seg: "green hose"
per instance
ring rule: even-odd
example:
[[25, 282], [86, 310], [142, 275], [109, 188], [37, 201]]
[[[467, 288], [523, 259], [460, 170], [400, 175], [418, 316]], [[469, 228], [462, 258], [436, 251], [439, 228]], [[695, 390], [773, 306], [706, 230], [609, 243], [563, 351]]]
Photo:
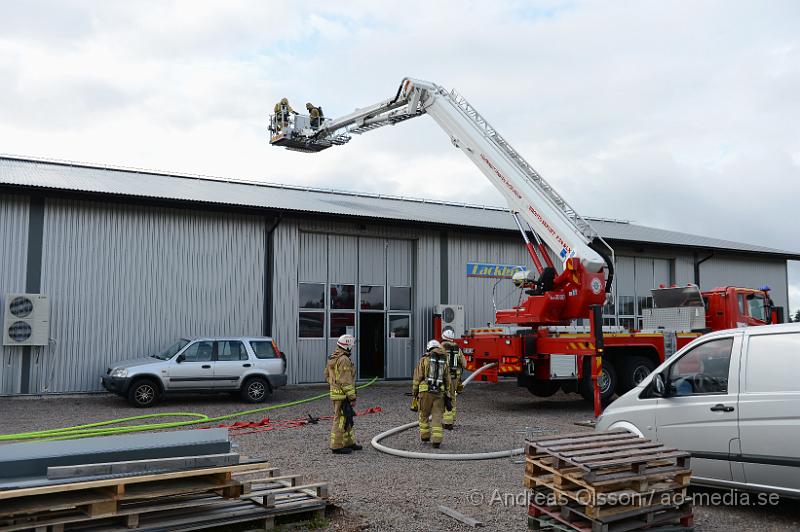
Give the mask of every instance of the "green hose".
[[[114, 419], [92, 423], [61, 428], [12, 434], [0, 435], [0, 441], [33, 440], [54, 441], [101, 436], [107, 436], [128, 433], [165, 429], [217, 422], [239, 417], [303, 404], [329, 397], [329, 392], [285, 403], [236, 412], [220, 416], [209, 417], [205, 414], [189, 412], [173, 412], [141, 415]], [[117, 426], [111, 426], [140, 420], [165, 417], [173, 417], [196, 418], [190, 420]], [[377, 381], [376, 377], [366, 383], [358, 386], [357, 389], [363, 389]]]

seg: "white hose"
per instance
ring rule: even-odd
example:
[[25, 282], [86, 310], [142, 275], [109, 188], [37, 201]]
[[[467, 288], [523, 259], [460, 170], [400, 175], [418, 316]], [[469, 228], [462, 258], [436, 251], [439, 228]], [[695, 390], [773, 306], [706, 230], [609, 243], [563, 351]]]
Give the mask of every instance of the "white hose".
[[[405, 424], [391, 429], [375, 436], [371, 441], [371, 445], [378, 451], [400, 457], [418, 459], [445, 460], [479, 460], [503, 458], [519, 455], [524, 453], [524, 448], [518, 448], [509, 450], [478, 453], [439, 453], [407, 451], [388, 447], [380, 443], [380, 441], [390, 436], [398, 433], [418, 426], [420, 422], [416, 421]], [[466, 379], [462, 382], [465, 386], [483, 371], [497, 364], [493, 363], [483, 366], [474, 372]]]

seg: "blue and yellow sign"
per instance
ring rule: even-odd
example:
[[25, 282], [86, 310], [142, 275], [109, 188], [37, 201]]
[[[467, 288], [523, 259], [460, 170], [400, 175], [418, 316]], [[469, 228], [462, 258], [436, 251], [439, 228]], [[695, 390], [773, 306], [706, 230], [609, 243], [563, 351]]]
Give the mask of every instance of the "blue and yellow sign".
[[469, 262], [466, 266], [466, 276], [471, 277], [510, 279], [516, 272], [523, 271], [528, 271], [527, 267], [520, 265], [516, 265], [489, 263], [477, 263]]

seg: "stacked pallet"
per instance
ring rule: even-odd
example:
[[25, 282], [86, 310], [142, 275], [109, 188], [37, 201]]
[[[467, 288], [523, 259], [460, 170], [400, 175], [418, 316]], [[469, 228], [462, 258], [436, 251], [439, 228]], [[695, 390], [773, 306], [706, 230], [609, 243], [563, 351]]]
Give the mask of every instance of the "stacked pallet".
[[692, 507], [687, 495], [691, 474], [689, 453], [672, 449], [622, 430], [604, 432], [584, 432], [526, 440], [525, 486], [530, 489], [528, 521], [531, 530], [573, 530], [597, 532], [621, 532], [646, 528], [650, 530], [692, 530]]
[[231, 450], [225, 429], [212, 429], [205, 431], [184, 431], [146, 435], [94, 438], [79, 442], [49, 442], [5, 445], [0, 448], [2, 467], [0, 474], [0, 532], [31, 530], [41, 532], [118, 530], [165, 531], [216, 529], [237, 523], [255, 524], [264, 529], [274, 528], [277, 522], [320, 518], [327, 505], [327, 483], [304, 483], [299, 475], [284, 475], [264, 461], [248, 460]]
[[[303, 484], [300, 475], [283, 475], [266, 462], [256, 461], [209, 467], [193, 467], [170, 471], [164, 470], [163, 460], [144, 461], [135, 463], [89, 464], [75, 468], [82, 480], [0, 491], [0, 532], [32, 530], [36, 532], [74, 530], [88, 531], [101, 530], [196, 530], [252, 521], [267, 530], [275, 527], [275, 520], [290, 516], [306, 519], [324, 515], [327, 496], [327, 483]], [[87, 479], [86, 470], [115, 467], [131, 469], [135, 466], [139, 470], [121, 474], [105, 473]], [[147, 468], [163, 470], [157, 473], [147, 473]], [[64, 467], [56, 475], [63, 477], [66, 473]]]

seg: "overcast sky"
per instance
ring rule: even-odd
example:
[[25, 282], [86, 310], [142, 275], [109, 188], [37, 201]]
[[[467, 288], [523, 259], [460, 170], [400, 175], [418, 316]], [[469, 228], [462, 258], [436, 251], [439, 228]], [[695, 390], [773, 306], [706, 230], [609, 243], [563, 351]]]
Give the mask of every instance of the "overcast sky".
[[[412, 76], [457, 89], [584, 215], [627, 219], [643, 224], [800, 252], [800, 1], [509, 2], [421, 1], [288, 2], [240, 1], [0, 1], [0, 152], [284, 183], [502, 205], [501, 197], [431, 120], [419, 119], [353, 139], [350, 145], [311, 156], [268, 147], [267, 116], [275, 102], [285, 95], [299, 111], [307, 100], [319, 103], [330, 117], [394, 95], [401, 77]], [[800, 308], [800, 264], [790, 265], [791, 307]]]

